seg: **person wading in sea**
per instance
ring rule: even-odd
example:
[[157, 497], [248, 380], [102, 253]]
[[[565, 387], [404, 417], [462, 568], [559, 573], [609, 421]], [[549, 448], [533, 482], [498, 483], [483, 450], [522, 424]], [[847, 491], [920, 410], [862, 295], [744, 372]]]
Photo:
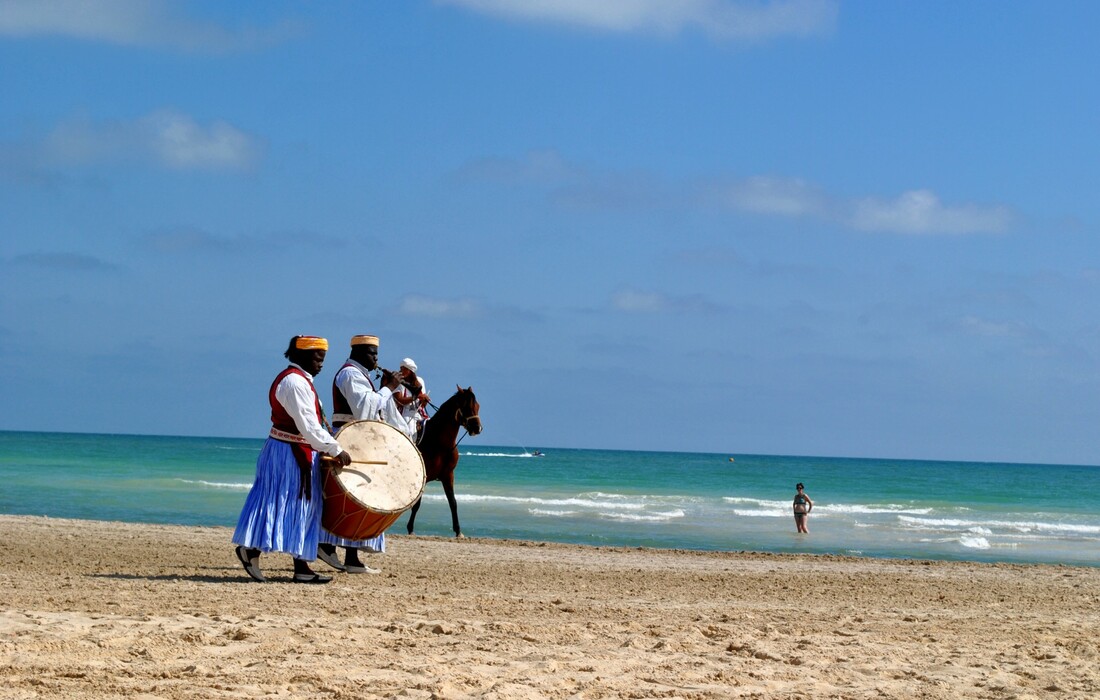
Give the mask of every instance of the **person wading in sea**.
[[804, 492], [804, 486], [801, 482], [796, 485], [797, 491], [793, 501], [793, 509], [796, 526], [798, 533], [808, 533], [807, 525], [808, 515], [812, 510], [813, 506], [813, 502]]

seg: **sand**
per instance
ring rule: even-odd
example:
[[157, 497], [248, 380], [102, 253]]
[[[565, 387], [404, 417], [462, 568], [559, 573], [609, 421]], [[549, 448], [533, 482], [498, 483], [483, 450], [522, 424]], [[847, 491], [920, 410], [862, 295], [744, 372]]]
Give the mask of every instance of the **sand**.
[[367, 560], [384, 569], [379, 575], [338, 575], [324, 587], [291, 583], [290, 557], [270, 554], [260, 560], [272, 582], [260, 585], [247, 578], [233, 554], [229, 529], [127, 524], [0, 515], [0, 698], [367, 698], [390, 697], [427, 698], [1087, 698], [1100, 696], [1100, 569], [591, 547], [509, 541], [392, 536], [388, 553]]

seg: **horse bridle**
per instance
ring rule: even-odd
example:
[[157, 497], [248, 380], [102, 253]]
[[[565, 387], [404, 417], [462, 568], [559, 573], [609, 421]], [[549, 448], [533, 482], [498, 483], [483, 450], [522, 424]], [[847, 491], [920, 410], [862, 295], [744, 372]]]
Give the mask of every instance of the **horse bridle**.
[[476, 413], [467, 417], [464, 412], [464, 406], [460, 406], [455, 412], [456, 421], [466, 432], [467, 435], [472, 433], [467, 422], [476, 420], [480, 425], [480, 418]]

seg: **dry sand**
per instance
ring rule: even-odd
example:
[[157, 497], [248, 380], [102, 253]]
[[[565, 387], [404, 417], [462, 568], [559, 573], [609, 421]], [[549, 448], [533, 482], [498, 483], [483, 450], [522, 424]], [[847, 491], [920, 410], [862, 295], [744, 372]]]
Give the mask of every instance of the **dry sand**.
[[292, 584], [289, 556], [269, 554], [260, 561], [273, 582], [259, 585], [247, 578], [234, 556], [228, 528], [160, 526], [0, 516], [0, 551], [4, 563], [0, 585], [0, 698], [377, 698], [557, 698], [676, 697], [689, 698], [1100, 698], [1100, 569], [604, 548], [505, 541], [393, 536], [389, 553], [367, 560], [385, 569], [381, 575], [339, 575], [327, 586]]

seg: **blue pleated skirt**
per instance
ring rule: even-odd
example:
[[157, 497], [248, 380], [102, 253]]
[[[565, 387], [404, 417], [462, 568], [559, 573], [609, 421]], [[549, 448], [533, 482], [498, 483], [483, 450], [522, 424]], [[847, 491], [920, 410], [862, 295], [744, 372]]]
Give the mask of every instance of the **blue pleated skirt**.
[[312, 483], [312, 499], [299, 499], [300, 471], [289, 444], [268, 437], [258, 458], [255, 479], [244, 504], [232, 539], [232, 543], [264, 552], [277, 552], [289, 554], [296, 558], [311, 561], [315, 559], [320, 531], [320, 518], [322, 502], [320, 471], [316, 452], [311, 473]]
[[375, 537], [363, 540], [350, 540], [337, 536], [321, 527], [319, 542], [325, 544], [329, 544], [342, 547], [351, 547], [375, 553], [385, 553], [385, 532]]

